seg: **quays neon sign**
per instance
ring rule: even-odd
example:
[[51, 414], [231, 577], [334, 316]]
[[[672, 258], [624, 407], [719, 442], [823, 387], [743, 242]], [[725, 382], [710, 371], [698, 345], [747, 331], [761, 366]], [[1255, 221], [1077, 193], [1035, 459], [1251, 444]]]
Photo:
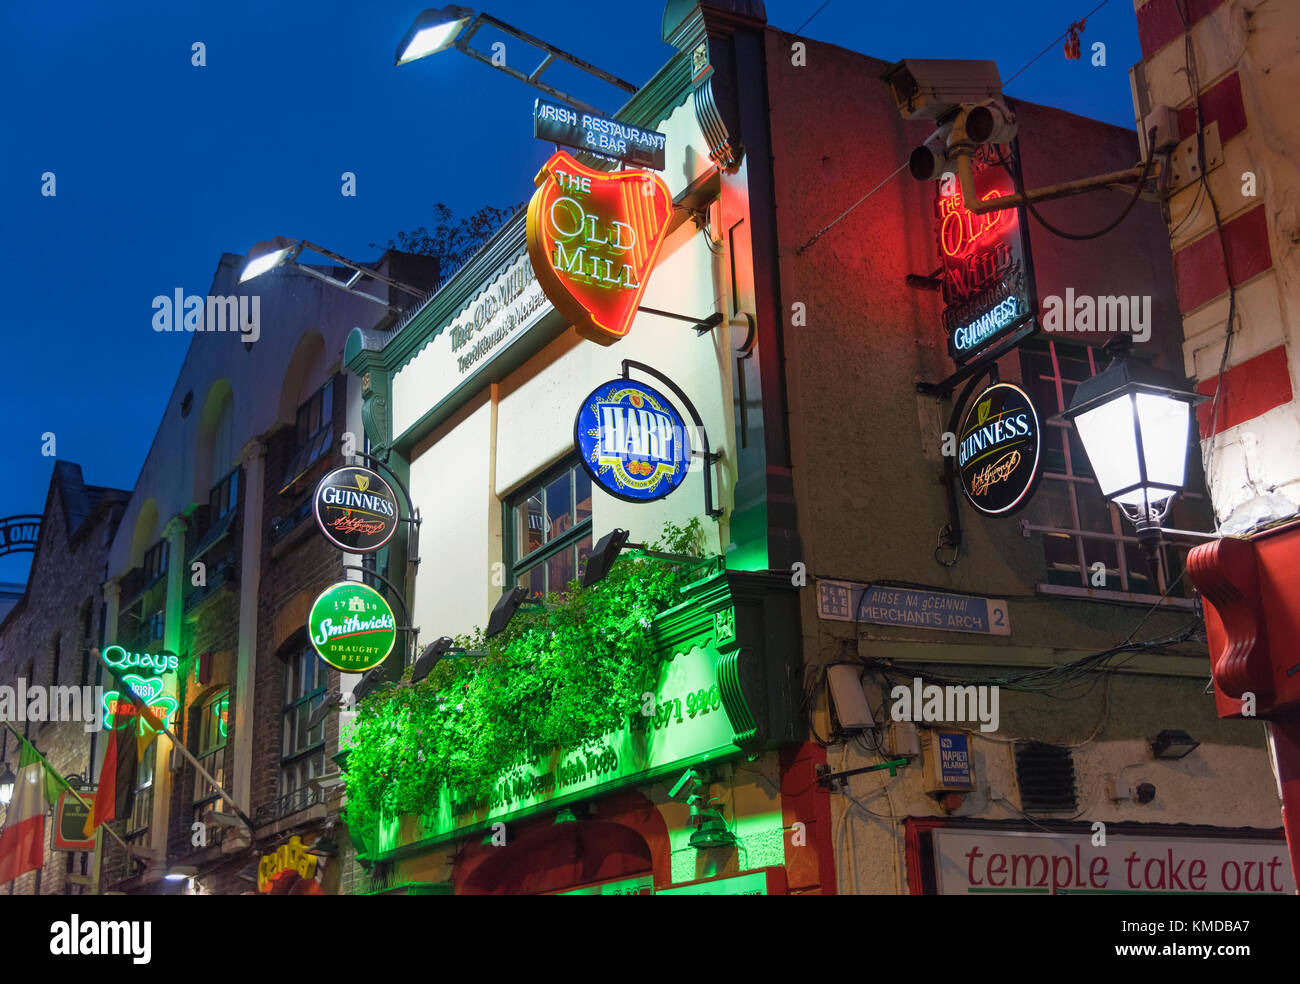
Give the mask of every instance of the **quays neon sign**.
[[610, 344], [626, 335], [659, 254], [672, 210], [672, 197], [666, 185], [656, 174], [640, 171], [601, 172], [586, 167], [561, 150], [546, 163], [535, 179], [538, 188], [530, 202], [527, 215], [527, 241], [529, 254], [538, 281], [550, 302], [573, 323], [580, 335], [603, 344]]
[[136, 670], [146, 671], [160, 674], [177, 671], [179, 663], [177, 655], [167, 653], [152, 654], [127, 652], [121, 645], [110, 645], [103, 650], [102, 658], [109, 666], [119, 671]]
[[602, 385], [584, 400], [575, 419], [575, 445], [581, 456], [584, 467], [594, 481], [612, 495], [630, 501], [651, 501], [665, 497], [677, 488], [685, 478], [691, 462], [691, 447], [683, 419], [663, 394], [639, 382], [621, 378]]

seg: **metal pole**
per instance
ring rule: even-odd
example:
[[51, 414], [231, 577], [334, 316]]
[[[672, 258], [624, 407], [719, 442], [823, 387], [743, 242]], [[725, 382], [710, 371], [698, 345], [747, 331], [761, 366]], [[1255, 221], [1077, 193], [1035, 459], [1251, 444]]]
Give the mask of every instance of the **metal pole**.
[[[151, 725], [156, 725], [156, 729], [168, 737], [174, 746], [182, 755], [231, 807], [233, 811], [249, 830], [251, 836], [253, 829], [252, 821], [240, 808], [236, 802], [203, 766], [184, 744], [155, 713], [151, 712], [131, 687], [122, 680], [116, 668], [101, 659], [110, 674]], [[100, 650], [94, 648], [95, 658], [100, 658]]]
[[[16, 737], [30, 745], [35, 752], [45, 768], [57, 775], [61, 775], [48, 762], [33, 743], [23, 738], [9, 721], [3, 722]], [[102, 824], [103, 828], [120, 843], [130, 856], [134, 856], [131, 847], [119, 834], [106, 824]], [[88, 803], [68, 784], [67, 789], [82, 806], [86, 807], [88, 811], [92, 809], [91, 804]]]

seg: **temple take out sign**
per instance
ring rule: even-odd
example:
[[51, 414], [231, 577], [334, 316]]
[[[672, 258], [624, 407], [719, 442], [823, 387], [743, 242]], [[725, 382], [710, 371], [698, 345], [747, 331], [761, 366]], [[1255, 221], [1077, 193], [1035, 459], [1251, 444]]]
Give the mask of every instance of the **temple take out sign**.
[[1296, 889], [1284, 839], [1264, 839], [1114, 834], [1106, 837], [1104, 845], [1094, 843], [1095, 836], [1082, 832], [1078, 834], [940, 828], [932, 831], [937, 892], [941, 894], [1060, 894], [1165, 893], [1208, 894], [1231, 893], [1262, 894], [1294, 894]]
[[557, 151], [543, 167], [535, 179], [538, 188], [530, 202], [527, 215], [527, 247], [536, 276], [548, 299], [585, 338], [608, 345], [626, 336], [662, 245], [673, 206], [671, 194], [662, 179], [650, 172], [633, 170], [605, 172], [585, 167], [565, 151]]

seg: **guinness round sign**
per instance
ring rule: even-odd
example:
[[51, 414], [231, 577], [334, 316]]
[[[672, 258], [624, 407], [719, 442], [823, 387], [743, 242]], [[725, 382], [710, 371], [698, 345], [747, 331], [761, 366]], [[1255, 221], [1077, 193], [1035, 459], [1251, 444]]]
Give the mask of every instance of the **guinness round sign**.
[[328, 540], [341, 550], [364, 553], [378, 550], [389, 541], [396, 529], [400, 514], [397, 500], [390, 486], [376, 473], [363, 467], [347, 466], [333, 471], [322, 478], [314, 493], [314, 511], [317, 523]]
[[996, 383], [981, 392], [965, 415], [958, 436], [957, 463], [964, 493], [976, 510], [987, 515], [1005, 517], [1027, 504], [1040, 474], [1041, 438], [1039, 419], [1030, 397], [1018, 386], [1008, 383]]
[[601, 385], [583, 401], [575, 418], [574, 439], [584, 467], [594, 482], [613, 496], [632, 502], [647, 502], [664, 498], [684, 482], [691, 463], [691, 449], [685, 423], [669, 400], [653, 388], [629, 379], [618, 379]]

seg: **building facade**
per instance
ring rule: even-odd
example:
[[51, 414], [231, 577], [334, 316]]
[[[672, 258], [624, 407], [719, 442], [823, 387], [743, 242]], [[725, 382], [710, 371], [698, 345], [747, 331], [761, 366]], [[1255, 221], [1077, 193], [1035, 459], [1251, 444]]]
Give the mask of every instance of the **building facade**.
[[[547, 303], [523, 216], [508, 225], [396, 334], [352, 333], [345, 364], [363, 380], [369, 440], [405, 478], [422, 516], [420, 562], [410, 600], [422, 644], [439, 636], [469, 638], [516, 584], [538, 599], [570, 583], [602, 537], [618, 527], [640, 544], [696, 519], [717, 568], [652, 621], [666, 686], [694, 671], [720, 688], [725, 721], [716, 735], [694, 714], [679, 733], [612, 729], [603, 738], [603, 770], [569, 749], [517, 764], [486, 798], [458, 797], [446, 789], [364, 834], [372, 891], [520, 892], [962, 892], [1025, 886], [1026, 872], [955, 871], [953, 857], [1004, 857], [1002, 846], [1040, 835], [1039, 864], [1103, 836], [1090, 890], [1103, 891], [1127, 890], [1161, 890], [1159, 867], [1133, 875], [1138, 860], [1170, 850], [1223, 874], [1232, 863], [1273, 877], [1227, 890], [1287, 891], [1273, 782], [1258, 724], [1217, 721], [1193, 593], [1184, 572], [1186, 546], [1168, 545], [1151, 565], [1117, 512], [1100, 495], [1078, 440], [1060, 419], [1077, 384], [1105, 367], [1095, 320], [1035, 335], [997, 361], [995, 378], [1020, 384], [1043, 419], [1042, 477], [1018, 516], [987, 517], [949, 503], [943, 445], [955, 422], [953, 400], [917, 391], [953, 373], [937, 286], [944, 230], [942, 192], [894, 171], [933, 128], [933, 121], [904, 121], [883, 79], [888, 63], [769, 29], [760, 3], [671, 3], [662, 34], [680, 53], [620, 111], [618, 119], [666, 134], [668, 167], [661, 173], [675, 206], [659, 257], [626, 336], [602, 345]], [[693, 470], [672, 497], [638, 503], [604, 489], [581, 463], [575, 413], [613, 382], [667, 380], [688, 396], [720, 458]], [[1040, 310], [1067, 297], [1132, 297], [1139, 356], [1176, 369], [1181, 337], [1163, 223], [1154, 205], [1142, 203], [1116, 232], [1086, 244], [1027, 227]], [[1034, 187], [1131, 167], [1142, 155], [1133, 133], [1018, 101], [1020, 175], [1005, 179]], [[982, 723], [944, 709], [896, 722], [898, 702], [930, 685], [994, 700]], [[1125, 191], [1040, 206], [1052, 225], [1083, 232], [1126, 206]], [[1201, 744], [1187, 759], [1156, 757], [1152, 743], [1161, 732], [1186, 732]], [[834, 687], [865, 702], [873, 725], [845, 727]], [[1206, 501], [1191, 490], [1173, 523], [1205, 523]], [[940, 630], [925, 604], [964, 615]], [[367, 700], [407, 700], [402, 683]], [[974, 217], [958, 212], [970, 237], [980, 234]], [[648, 690], [645, 709], [674, 694]]]
[[1155, 127], [1173, 162], [1163, 202], [1181, 312], [1184, 368], [1206, 400], [1198, 409], [1200, 445], [1213, 504], [1216, 539], [1196, 549], [1190, 571], [1205, 600], [1217, 709], [1225, 719], [1265, 721], [1286, 818], [1293, 866], [1300, 860], [1300, 697], [1288, 644], [1300, 602], [1291, 577], [1300, 547], [1297, 514], [1295, 360], [1293, 355], [1298, 289], [1294, 201], [1300, 187], [1295, 161], [1296, 134], [1287, 97], [1296, 70], [1284, 38], [1295, 33], [1300, 14], [1293, 4], [1273, 2], [1219, 2], [1184, 4], [1151, 1], [1134, 3], [1143, 58], [1131, 71], [1135, 114], [1142, 128]]
[[[383, 306], [325, 284], [299, 269], [282, 269], [240, 285], [243, 257], [225, 254], [209, 291], [213, 297], [259, 297], [261, 324], [256, 342], [222, 333], [196, 333], [110, 550], [104, 595], [108, 609], [106, 640], [132, 653], [169, 653], [177, 657], [175, 671], [159, 674], [157, 691], [176, 702], [171, 727], [207, 774], [206, 778], [161, 735], [139, 773], [134, 809], [121, 831], [143, 860], [129, 865], [121, 851], [109, 850], [108, 888], [119, 891], [183, 890], [224, 894], [261, 891], [338, 892], [342, 868], [336, 831], [337, 799], [329, 796], [330, 756], [337, 752], [338, 714], [310, 723], [310, 714], [347, 682], [312, 653], [306, 638], [307, 613], [316, 595], [331, 583], [375, 574], [358, 555], [340, 553], [321, 537], [311, 512], [311, 492], [321, 476], [343, 462], [343, 453], [364, 453], [358, 381], [340, 373], [341, 346], [352, 327], [391, 324], [395, 318]], [[262, 861], [289, 846], [319, 850], [310, 878], [272, 885]], [[437, 276], [433, 261], [393, 255], [382, 260], [382, 269], [429, 282]]]
[[[101, 597], [109, 548], [126, 507], [128, 492], [85, 483], [81, 467], [69, 461], [55, 461], [25, 592], [0, 624], [0, 685], [9, 690], [12, 703], [6, 704], [0, 729], [0, 772], [18, 767], [19, 744], [9, 727], [21, 732], [60, 774], [71, 779], [89, 801], [98, 776], [103, 738], [96, 716], [106, 682], [98, 658], [107, 614]], [[93, 894], [100, 891], [101, 852], [96, 844], [88, 850], [56, 850], [51, 829], [43, 868], [12, 880], [3, 890], [11, 894]], [[41, 701], [14, 699], [15, 694], [45, 692]], [[40, 720], [29, 713], [39, 707]], [[72, 696], [71, 704], [57, 690]]]

